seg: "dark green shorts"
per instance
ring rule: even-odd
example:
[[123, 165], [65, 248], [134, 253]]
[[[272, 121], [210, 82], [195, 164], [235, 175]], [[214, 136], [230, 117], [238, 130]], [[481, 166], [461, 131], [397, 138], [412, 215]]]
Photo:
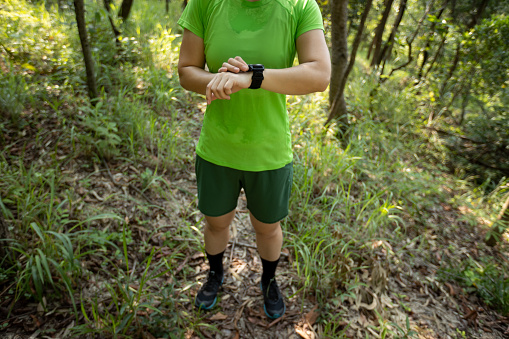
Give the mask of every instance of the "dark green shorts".
[[196, 172], [198, 191], [198, 208], [204, 215], [213, 217], [225, 215], [236, 208], [241, 187], [245, 191], [248, 209], [258, 221], [266, 223], [276, 223], [288, 215], [288, 209], [293, 177], [293, 164], [291, 163], [279, 169], [259, 172], [243, 171], [217, 165], [203, 159], [196, 155]]

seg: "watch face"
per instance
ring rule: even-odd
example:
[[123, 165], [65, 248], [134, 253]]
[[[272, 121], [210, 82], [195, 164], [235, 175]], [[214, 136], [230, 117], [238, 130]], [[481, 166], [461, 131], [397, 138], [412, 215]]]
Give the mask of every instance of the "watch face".
[[264, 65], [262, 64], [249, 64], [251, 65], [247, 65], [249, 66], [249, 70], [252, 71], [264, 71]]

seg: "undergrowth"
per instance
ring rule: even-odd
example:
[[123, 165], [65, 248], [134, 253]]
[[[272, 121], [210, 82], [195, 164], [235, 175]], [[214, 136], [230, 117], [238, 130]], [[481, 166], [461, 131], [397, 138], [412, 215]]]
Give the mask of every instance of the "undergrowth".
[[[185, 292], [191, 285], [179, 286], [173, 273], [179, 267], [185, 247], [196, 245], [176, 242], [177, 236], [202, 242], [193, 206], [176, 206], [174, 215], [166, 207], [176, 205], [175, 190], [167, 178], [190, 169], [200, 120], [192, 117], [200, 97], [180, 89], [176, 72], [180, 34], [175, 24], [182, 5], [173, 1], [166, 15], [163, 2], [136, 1], [129, 21], [124, 27], [119, 48], [113, 39], [106, 13], [99, 4], [87, 3], [87, 16], [101, 96], [95, 106], [88, 104], [79, 44], [72, 12], [16, 0], [0, 3], [0, 42], [7, 53], [0, 57], [0, 111], [5, 118], [0, 124], [0, 211], [9, 223], [10, 239], [1, 239], [12, 255], [2, 259], [0, 267], [0, 302], [34, 300], [44, 309], [55, 300], [71, 308], [77, 324], [71, 329], [75, 335], [95, 334], [106, 337], [139, 337], [146, 331], [161, 337], [181, 337], [186, 330], [214, 329], [198, 314], [185, 312], [180, 305], [190, 302]], [[464, 216], [469, 223], [480, 218], [491, 220], [496, 212], [488, 208], [501, 203], [501, 189], [473, 189], [469, 181], [457, 179], [443, 172], [444, 167], [429, 160], [443, 157], [444, 148], [430, 147], [422, 132], [426, 107], [409, 91], [399, 89], [400, 77], [379, 87], [376, 77], [362, 73], [362, 57], [347, 86], [351, 126], [348, 140], [338, 141], [334, 124], [324, 128], [327, 112], [327, 93], [288, 98], [288, 102], [294, 149], [294, 180], [289, 217], [284, 221], [285, 245], [291, 250], [300, 288], [295, 294], [315, 297], [323, 311], [317, 327], [322, 337], [342, 337], [348, 327], [343, 323], [347, 311], [339, 305], [371, 302], [370, 298], [383, 290], [373, 282], [367, 283], [363, 277], [369, 271], [387, 271], [388, 264], [398, 264], [408, 248], [418, 243], [426, 258], [427, 232], [437, 226], [428, 224], [438, 205], [469, 206], [473, 216]], [[459, 272], [445, 271], [443, 280], [454, 279], [502, 312], [508, 312], [506, 267], [490, 258], [463, 263]], [[145, 168], [135, 176], [125, 173], [127, 190], [135, 190], [140, 200], [130, 201], [135, 207], [130, 222], [120, 194], [103, 195], [100, 199], [117, 203], [118, 209], [106, 206], [96, 211], [87, 207], [85, 195], [77, 192], [91, 187], [97, 173], [107, 173], [111, 164], [124, 169], [141, 162]], [[166, 232], [159, 244], [152, 239], [162, 230], [155, 226], [147, 238], [136, 238], [133, 223], [144, 226], [152, 222], [151, 208], [168, 214], [185, 228], [179, 235]], [[382, 337], [412, 337], [415, 333], [408, 318], [396, 324], [386, 320], [383, 308], [371, 312], [376, 324], [370, 329]], [[159, 202], [142, 198], [149, 193], [162, 198]], [[75, 166], [87, 174], [75, 176]], [[173, 250], [168, 253], [162, 251], [163, 244]], [[94, 282], [84, 288], [85, 279]], [[505, 180], [494, 185], [503, 187]], [[7, 326], [9, 318], [0, 325]]]

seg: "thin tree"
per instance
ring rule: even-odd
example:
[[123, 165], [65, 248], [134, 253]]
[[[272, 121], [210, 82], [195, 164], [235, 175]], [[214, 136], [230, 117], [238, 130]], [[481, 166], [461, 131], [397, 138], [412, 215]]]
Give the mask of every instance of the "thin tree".
[[[333, 43], [332, 54], [332, 72], [329, 99], [331, 107], [329, 115], [326, 124], [334, 119], [338, 119], [341, 123], [340, 130], [343, 135], [345, 131], [348, 123], [346, 102], [344, 96], [344, 91], [348, 77], [355, 63], [356, 55], [362, 39], [366, 21], [372, 5], [372, 0], [367, 0], [355, 39], [352, 46], [352, 50], [349, 59], [348, 56], [347, 30], [347, 1], [344, 1], [346, 4], [337, 4], [339, 8], [331, 7], [332, 27], [332, 39]], [[344, 20], [342, 23], [336, 22], [337, 19]], [[345, 69], [343, 65], [348, 61], [348, 64]], [[333, 42], [337, 39], [336, 44]]]
[[489, 234], [486, 240], [486, 244], [490, 246], [495, 246], [500, 240], [503, 234], [509, 225], [509, 196], [508, 194], [506, 200], [500, 212], [492, 226], [492, 230]]
[[[372, 67], [376, 65], [376, 61], [378, 60], [382, 45], [384, 31], [385, 31], [386, 22], [387, 22], [392, 6], [394, 0], [385, 0], [385, 5], [383, 14], [375, 30], [375, 35], [370, 46], [368, 53], [368, 60], [372, 54], [371, 65]], [[372, 53], [373, 50], [373, 55]]]
[[[457, 44], [456, 52], [450, 67], [447, 75], [442, 83], [439, 94], [441, 96], [444, 94], [447, 87], [449, 81], [453, 76], [458, 66], [460, 60], [462, 56], [462, 43], [460, 38]], [[474, 28], [480, 20], [490, 0], [482, 0], [475, 9], [470, 21], [466, 26], [464, 31], [467, 32]]]
[[94, 65], [92, 57], [88, 40], [86, 26], [85, 17], [84, 0], [74, 0], [76, 18], [80, 40], [82, 48], [84, 59], [86, 71], [87, 79], [87, 84], [90, 98], [92, 101], [98, 97], [98, 95], [95, 76]]
[[436, 0], [430, 0], [427, 4], [426, 9], [418, 23], [415, 31], [412, 36], [405, 38], [408, 46], [408, 52], [407, 61], [399, 66], [392, 69], [387, 77], [381, 78], [381, 82], [383, 82], [389, 78], [393, 73], [402, 69], [409, 65], [414, 59], [413, 54], [413, 49], [412, 45], [420, 30], [424, 21], [428, 15], [435, 1]]
[[[445, 10], [448, 4], [448, 0], [444, 0], [443, 4], [436, 17], [436, 20], [433, 21], [429, 30], [428, 31], [428, 35], [425, 46], [421, 49], [420, 53], [422, 53], [422, 61], [418, 73], [416, 85], [418, 85], [423, 77], [424, 67], [426, 66], [429, 56], [429, 51], [431, 47], [431, 43], [433, 39], [435, 32], [435, 28], [437, 23], [441, 17]], [[445, 45], [445, 39], [447, 35], [446, 33], [443, 37], [443, 42]], [[426, 74], [429, 72], [430, 68], [428, 68], [428, 72]], [[426, 78], [425, 74], [424, 78]], [[441, 50], [441, 48], [438, 49]]]
[[[392, 52], [393, 46], [398, 29], [401, 22], [407, 6], [407, 0], [401, 0], [399, 5], [398, 14], [394, 22], [390, 35], [388, 39], [385, 43], [376, 61], [376, 65], [378, 68], [383, 61], [384, 65], [385, 67], [385, 62], [390, 56]], [[380, 73], [383, 74], [383, 67]]]
[[104, 0], [103, 3], [106, 10], [108, 14], [108, 17], [110, 24], [111, 27], [115, 36], [115, 38], [118, 38], [120, 35], [121, 34], [119, 30], [115, 25], [113, 21], [111, 9], [112, 5], [111, 0]]
[[347, 24], [348, 12], [348, 0], [331, 0], [331, 79], [330, 86], [329, 101], [331, 108], [330, 115], [337, 119], [346, 127], [348, 121], [346, 113], [347, 112], [346, 103], [343, 95], [339, 89], [341, 82], [345, 72], [348, 60]]
[[134, 0], [123, 0], [118, 14], [119, 17], [122, 18], [122, 19], [124, 23], [127, 19], [130, 13]]

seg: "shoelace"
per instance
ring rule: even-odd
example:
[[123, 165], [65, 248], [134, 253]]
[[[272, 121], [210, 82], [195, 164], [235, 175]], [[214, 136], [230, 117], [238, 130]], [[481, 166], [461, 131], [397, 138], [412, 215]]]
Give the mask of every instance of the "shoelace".
[[278, 287], [276, 282], [274, 278], [272, 278], [269, 282], [268, 286], [267, 287], [267, 295], [270, 300], [277, 301], [279, 298]]
[[213, 292], [217, 290], [220, 286], [221, 285], [221, 281], [214, 271], [210, 271], [209, 274], [207, 281], [205, 285], [204, 290], [208, 292]]

